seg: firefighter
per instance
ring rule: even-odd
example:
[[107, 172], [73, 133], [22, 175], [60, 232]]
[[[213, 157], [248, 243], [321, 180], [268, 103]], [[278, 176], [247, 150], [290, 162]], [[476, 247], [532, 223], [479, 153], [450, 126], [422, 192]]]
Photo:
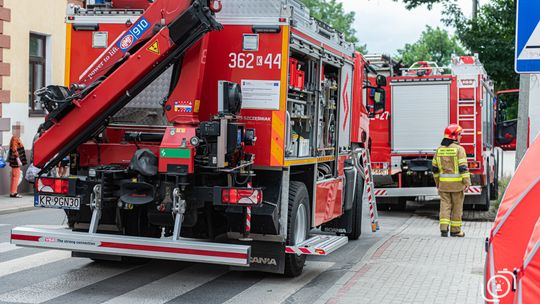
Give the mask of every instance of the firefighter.
[[464, 197], [464, 192], [471, 184], [470, 174], [467, 165], [467, 158], [465, 150], [459, 143], [463, 129], [458, 124], [451, 124], [445, 129], [444, 136], [441, 145], [436, 152], [432, 162], [435, 182], [441, 199], [440, 208], [440, 229], [442, 237], [448, 237], [448, 229], [450, 225], [450, 235], [454, 237], [464, 237], [465, 235], [461, 228], [462, 226], [462, 220]]

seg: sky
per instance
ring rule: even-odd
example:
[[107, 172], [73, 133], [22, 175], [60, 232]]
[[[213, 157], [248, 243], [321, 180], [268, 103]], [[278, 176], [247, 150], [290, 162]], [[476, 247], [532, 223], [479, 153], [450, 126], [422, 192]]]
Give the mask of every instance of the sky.
[[[340, 0], [344, 5], [345, 11], [354, 11], [356, 15], [355, 29], [357, 30], [357, 36], [360, 40], [359, 44], [367, 44], [369, 53], [382, 53], [394, 55], [397, 53], [397, 49], [403, 48], [406, 43], [413, 43], [418, 40], [426, 25], [445, 27], [441, 21], [443, 9], [441, 5], [435, 5], [431, 11], [424, 6], [410, 11], [406, 10], [403, 3], [390, 0]], [[457, 0], [466, 16], [470, 16], [472, 9], [472, 0]]]

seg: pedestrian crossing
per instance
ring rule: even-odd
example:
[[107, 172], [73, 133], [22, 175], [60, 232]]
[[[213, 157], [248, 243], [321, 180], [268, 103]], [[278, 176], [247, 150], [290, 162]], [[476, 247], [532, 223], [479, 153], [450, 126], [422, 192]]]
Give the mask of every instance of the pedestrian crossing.
[[6, 275], [41, 266], [50, 263], [64, 259], [70, 258], [71, 256], [70, 252], [64, 251], [49, 250], [39, 253], [30, 255], [7, 261], [0, 263], [0, 278]]
[[289, 295], [293, 294], [304, 286], [306, 282], [310, 282], [321, 273], [331, 267], [335, 263], [325, 262], [310, 262], [307, 263], [301, 276], [286, 280], [282, 277], [269, 277], [264, 279], [258, 284], [252, 286], [226, 302], [226, 304], [241, 304], [248, 303], [254, 299], [257, 299], [257, 303], [264, 304], [281, 303], [286, 300]]
[[6, 252], [12, 251], [18, 249], [22, 248], [8, 242], [3, 242], [5, 243], [0, 243], [0, 254]]
[[[288, 298], [306, 286], [324, 272], [330, 270], [336, 263], [324, 261], [308, 261], [302, 275], [296, 278], [288, 278], [273, 274], [231, 271], [224, 266], [153, 260], [143, 264], [100, 263], [85, 259], [71, 258], [71, 253], [66, 251], [32, 249], [32, 251], [25, 251], [6, 242], [0, 244], [0, 260], [4, 255], [11, 254], [9, 259], [0, 262], [0, 297], [0, 303], [91, 303], [124, 304], [198, 303], [207, 304], [213, 303], [242, 304], [253, 302], [267, 304], [287, 302]], [[21, 252], [21, 256], [13, 257], [14, 252]], [[43, 272], [52, 273], [44, 276]]]

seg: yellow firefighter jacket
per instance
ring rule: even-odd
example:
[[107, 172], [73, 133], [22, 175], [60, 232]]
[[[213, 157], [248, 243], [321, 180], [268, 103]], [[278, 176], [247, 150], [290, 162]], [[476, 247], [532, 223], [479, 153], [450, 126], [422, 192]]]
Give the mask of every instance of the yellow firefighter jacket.
[[462, 192], [467, 187], [471, 185], [470, 175], [467, 164], [467, 156], [464, 148], [456, 143], [453, 143], [448, 146], [442, 146], [438, 148], [432, 162], [435, 182], [439, 191], [446, 192]]

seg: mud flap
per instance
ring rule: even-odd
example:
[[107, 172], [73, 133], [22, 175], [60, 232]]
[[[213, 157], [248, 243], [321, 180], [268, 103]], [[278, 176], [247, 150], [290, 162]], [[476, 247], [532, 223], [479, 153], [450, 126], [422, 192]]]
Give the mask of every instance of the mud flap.
[[238, 241], [234, 244], [251, 246], [250, 267], [239, 267], [231, 266], [230, 269], [237, 271], [259, 271], [280, 274], [284, 274], [285, 266], [285, 244], [276, 242], [263, 242], [259, 241], [247, 242], [242, 242]]

